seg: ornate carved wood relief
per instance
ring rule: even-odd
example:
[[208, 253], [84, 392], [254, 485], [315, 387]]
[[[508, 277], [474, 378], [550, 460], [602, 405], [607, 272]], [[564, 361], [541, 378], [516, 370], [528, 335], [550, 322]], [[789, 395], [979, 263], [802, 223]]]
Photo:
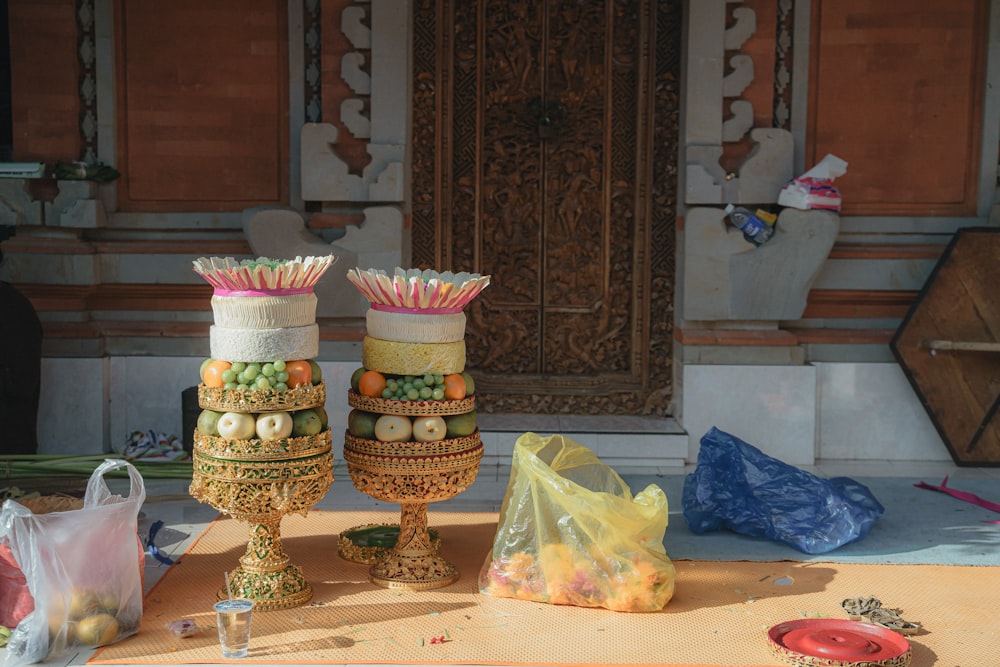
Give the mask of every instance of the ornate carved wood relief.
[[666, 415], [672, 395], [671, 377], [678, 86], [680, 43], [679, 3], [639, 1], [590, 2], [526, 1], [505, 3], [420, 1], [414, 6], [414, 54], [413, 259], [416, 266], [491, 274], [493, 283], [468, 310], [468, 364], [477, 380], [481, 410], [497, 412]]

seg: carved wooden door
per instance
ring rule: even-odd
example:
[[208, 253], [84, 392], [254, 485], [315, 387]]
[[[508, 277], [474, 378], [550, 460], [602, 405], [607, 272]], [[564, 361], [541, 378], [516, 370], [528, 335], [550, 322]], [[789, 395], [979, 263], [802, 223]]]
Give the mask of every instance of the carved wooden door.
[[480, 410], [494, 412], [666, 415], [672, 394], [671, 377], [679, 28], [678, 2], [612, 1], [431, 2], [417, 2], [414, 12], [414, 70], [413, 259], [416, 266], [490, 274], [492, 284], [467, 308], [467, 361], [478, 387]]

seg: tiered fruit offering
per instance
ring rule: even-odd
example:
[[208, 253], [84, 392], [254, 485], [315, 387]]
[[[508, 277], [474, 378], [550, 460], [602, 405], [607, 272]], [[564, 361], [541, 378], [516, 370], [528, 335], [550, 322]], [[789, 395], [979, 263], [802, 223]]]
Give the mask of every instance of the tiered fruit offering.
[[313, 594], [299, 567], [292, 564], [280, 544], [280, 522], [283, 514], [304, 513], [326, 493], [332, 482], [332, 440], [325, 409], [326, 394], [320, 366], [312, 359], [318, 354], [315, 284], [335, 259], [331, 257], [279, 260], [198, 259], [194, 269], [215, 287], [212, 299], [214, 323], [210, 330], [211, 357], [201, 364], [198, 398], [201, 411], [195, 432], [191, 496], [251, 525], [249, 542], [239, 567], [229, 573], [228, 586], [217, 591], [219, 599], [231, 595], [253, 600], [258, 610], [279, 609], [305, 604]]
[[476, 275], [397, 270], [392, 278], [380, 270], [350, 270], [347, 277], [371, 301], [362, 348], [362, 366], [353, 374], [347, 403], [352, 407], [345, 436], [344, 457], [355, 488], [375, 498], [402, 504], [397, 544], [370, 567], [371, 581], [385, 587], [418, 590], [445, 586], [459, 578], [457, 568], [440, 557], [427, 529], [427, 503], [448, 499], [466, 490], [476, 478], [483, 450], [476, 423], [475, 384], [465, 369], [465, 305], [489, 283], [489, 278]]

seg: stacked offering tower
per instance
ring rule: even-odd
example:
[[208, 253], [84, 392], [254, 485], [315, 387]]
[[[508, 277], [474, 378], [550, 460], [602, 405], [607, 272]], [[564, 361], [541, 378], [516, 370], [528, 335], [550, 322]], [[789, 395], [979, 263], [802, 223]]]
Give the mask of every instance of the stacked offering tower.
[[476, 420], [474, 380], [465, 370], [465, 307], [489, 282], [489, 278], [474, 274], [395, 269], [393, 277], [380, 270], [350, 270], [347, 277], [372, 303], [366, 315], [367, 334], [363, 340], [362, 365], [353, 375], [347, 401], [351, 407], [343, 454], [355, 488], [380, 500], [402, 503], [397, 542], [370, 566], [371, 581], [390, 588], [425, 589], [447, 586], [459, 577], [457, 569], [438, 554], [438, 544], [427, 531], [427, 503], [448, 499], [467, 489], [475, 479], [483, 451]]
[[305, 514], [326, 493], [332, 483], [332, 440], [325, 409], [326, 392], [321, 369], [314, 359], [318, 353], [315, 285], [336, 259], [332, 256], [279, 260], [263, 258], [238, 262], [231, 258], [199, 258], [193, 268], [214, 287], [212, 302], [214, 323], [210, 330], [210, 357], [201, 364], [198, 398], [201, 409], [194, 440], [191, 496], [251, 525], [249, 543], [239, 566], [228, 574], [228, 589], [222, 586], [217, 597], [235, 596], [252, 599], [259, 610], [280, 609], [300, 605], [312, 598], [312, 588], [282, 549], [279, 524], [284, 515], [294, 512]]

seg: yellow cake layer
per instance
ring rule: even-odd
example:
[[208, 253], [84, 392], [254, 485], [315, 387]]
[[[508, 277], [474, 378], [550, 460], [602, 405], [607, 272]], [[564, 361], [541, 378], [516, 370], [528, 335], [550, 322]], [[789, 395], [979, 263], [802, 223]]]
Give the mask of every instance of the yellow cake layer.
[[465, 366], [466, 347], [464, 340], [446, 343], [413, 343], [392, 341], [366, 336], [363, 340], [362, 363], [365, 368], [388, 374], [404, 375], [447, 374], [463, 372]]

